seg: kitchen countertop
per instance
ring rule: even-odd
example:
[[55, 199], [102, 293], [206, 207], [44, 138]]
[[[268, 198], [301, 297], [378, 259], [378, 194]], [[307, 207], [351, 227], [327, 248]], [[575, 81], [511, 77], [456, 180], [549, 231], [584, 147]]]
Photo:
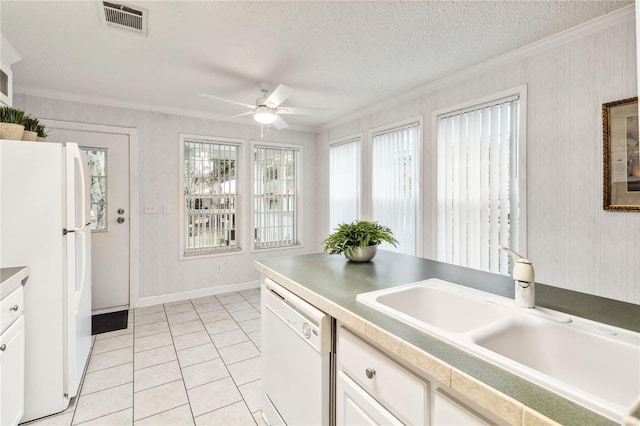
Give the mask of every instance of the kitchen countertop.
[[[453, 387], [455, 383], [484, 388], [489, 394], [498, 390], [498, 394], [489, 396], [492, 401], [479, 402], [510, 423], [521, 424], [552, 420], [562, 424], [577, 425], [615, 424], [614, 422], [560, 396], [464, 351], [355, 301], [357, 294], [424, 280], [430, 278], [438, 278], [510, 298], [514, 298], [514, 285], [511, 277], [475, 270], [416, 257], [379, 250], [377, 256], [369, 263], [358, 264], [345, 261], [344, 257], [316, 254], [273, 258], [256, 261], [256, 268], [262, 273], [330, 315], [378, 344], [413, 367]], [[635, 331], [640, 331], [640, 306], [536, 283], [536, 305]]]
[[0, 300], [8, 295], [20, 286], [25, 284], [30, 272], [30, 268], [28, 267], [22, 267], [0, 268]]

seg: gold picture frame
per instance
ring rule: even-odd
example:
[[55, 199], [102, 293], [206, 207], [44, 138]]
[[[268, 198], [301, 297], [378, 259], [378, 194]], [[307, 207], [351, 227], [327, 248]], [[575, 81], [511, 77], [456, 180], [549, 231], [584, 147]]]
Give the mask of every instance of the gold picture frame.
[[603, 104], [602, 109], [603, 137], [603, 208], [607, 210], [640, 211], [640, 154], [638, 120], [638, 98], [634, 97]]

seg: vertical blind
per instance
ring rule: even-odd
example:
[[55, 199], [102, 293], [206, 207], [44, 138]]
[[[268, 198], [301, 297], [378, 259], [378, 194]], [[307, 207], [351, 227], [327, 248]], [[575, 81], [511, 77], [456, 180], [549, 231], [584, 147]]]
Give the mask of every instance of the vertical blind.
[[255, 248], [270, 248], [294, 245], [298, 243], [297, 228], [296, 168], [297, 150], [269, 147], [254, 147], [254, 196]]
[[330, 194], [329, 198], [330, 210], [330, 233], [340, 224], [345, 223], [350, 223], [358, 218], [359, 194], [359, 144], [360, 138], [358, 138], [330, 146], [329, 155], [329, 161], [330, 171], [329, 175], [330, 185]]
[[439, 118], [437, 128], [437, 203], [438, 207], [437, 232], [438, 259], [445, 262], [501, 273], [508, 273], [508, 256], [499, 248], [502, 244], [518, 250], [518, 209], [517, 154], [519, 99], [508, 99]]
[[382, 248], [408, 254], [415, 255], [417, 251], [418, 189], [418, 166], [419, 122], [373, 136], [372, 147], [372, 207], [373, 219], [381, 224], [390, 227], [399, 243], [396, 249], [384, 242]]

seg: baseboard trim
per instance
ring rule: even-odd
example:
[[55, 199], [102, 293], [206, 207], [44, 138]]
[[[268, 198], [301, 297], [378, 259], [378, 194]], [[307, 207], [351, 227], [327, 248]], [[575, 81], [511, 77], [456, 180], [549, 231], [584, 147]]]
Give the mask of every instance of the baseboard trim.
[[261, 280], [255, 280], [255, 281], [211, 287], [203, 289], [188, 291], [184, 292], [167, 294], [159, 296], [145, 297], [137, 300], [136, 307], [143, 307], [156, 305], [160, 304], [176, 302], [203, 297], [231, 292], [256, 288], [260, 288]]

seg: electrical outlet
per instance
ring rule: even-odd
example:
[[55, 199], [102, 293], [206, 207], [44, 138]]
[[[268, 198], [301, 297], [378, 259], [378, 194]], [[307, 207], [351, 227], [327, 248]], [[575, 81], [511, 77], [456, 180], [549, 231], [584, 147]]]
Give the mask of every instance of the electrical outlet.
[[145, 203], [144, 208], [145, 214], [156, 214], [157, 212], [157, 208], [156, 204], [152, 203]]
[[171, 210], [171, 208], [170, 204], [163, 204], [163, 214], [169, 214]]
[[217, 264], [216, 268], [216, 272], [218, 273], [222, 273], [223, 272], [223, 268], [222, 264]]

